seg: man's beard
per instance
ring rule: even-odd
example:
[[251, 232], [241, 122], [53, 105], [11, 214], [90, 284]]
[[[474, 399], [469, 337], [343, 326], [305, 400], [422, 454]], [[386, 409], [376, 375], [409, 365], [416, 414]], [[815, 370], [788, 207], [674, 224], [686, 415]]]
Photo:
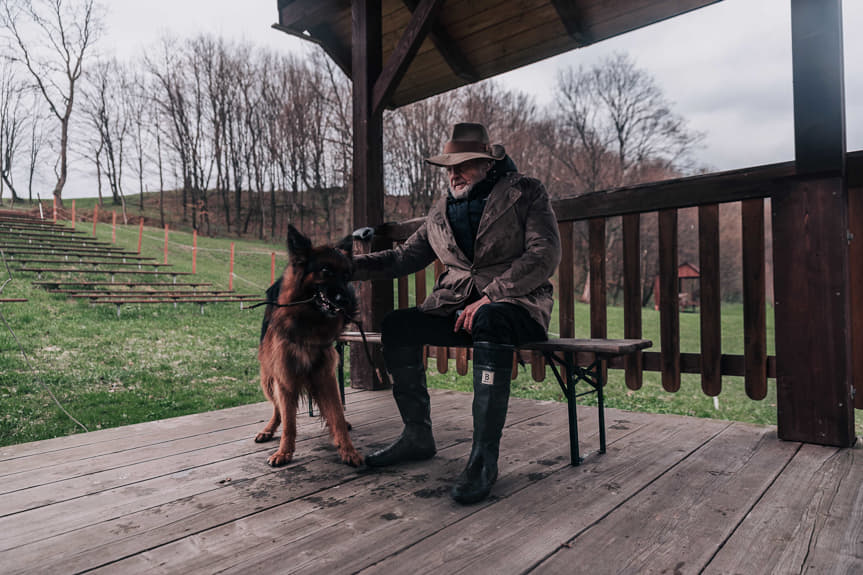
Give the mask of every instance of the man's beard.
[[467, 196], [470, 192], [475, 186], [475, 183], [469, 183], [463, 187], [460, 191], [456, 191], [451, 185], [450, 188], [450, 193], [454, 198], [459, 199]]

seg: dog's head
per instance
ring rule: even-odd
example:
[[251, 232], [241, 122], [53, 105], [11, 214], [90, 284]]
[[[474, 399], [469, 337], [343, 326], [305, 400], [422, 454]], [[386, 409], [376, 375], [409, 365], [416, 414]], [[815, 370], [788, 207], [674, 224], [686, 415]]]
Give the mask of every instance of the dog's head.
[[341, 317], [349, 319], [354, 317], [357, 311], [356, 297], [350, 283], [353, 271], [352, 251], [353, 241], [349, 235], [335, 246], [325, 246], [313, 247], [311, 240], [289, 224], [287, 246], [291, 261], [290, 266], [294, 280], [294, 292], [292, 296], [294, 300], [312, 299], [312, 305], [323, 315], [328, 318]]

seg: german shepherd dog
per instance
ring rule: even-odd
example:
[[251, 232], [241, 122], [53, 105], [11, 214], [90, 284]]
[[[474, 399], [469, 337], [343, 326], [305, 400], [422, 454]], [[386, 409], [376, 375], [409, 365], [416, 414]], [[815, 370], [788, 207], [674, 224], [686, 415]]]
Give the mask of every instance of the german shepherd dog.
[[259, 355], [262, 387], [265, 395], [274, 405], [272, 418], [255, 438], [255, 443], [272, 440], [277, 427], [282, 423], [282, 433], [277, 451], [268, 457], [268, 464], [274, 467], [286, 464], [293, 459], [296, 437], [296, 417], [300, 392], [307, 391], [319, 408], [321, 415], [327, 424], [342, 461], [352, 466], [359, 466], [364, 461], [351, 442], [335, 375], [337, 355], [333, 344], [347, 322], [357, 311], [356, 298], [349, 284], [352, 274], [352, 240], [349, 235], [336, 246], [313, 247], [309, 239], [293, 227], [289, 226], [287, 244], [290, 260], [281, 279], [267, 290], [268, 302], [262, 327]]

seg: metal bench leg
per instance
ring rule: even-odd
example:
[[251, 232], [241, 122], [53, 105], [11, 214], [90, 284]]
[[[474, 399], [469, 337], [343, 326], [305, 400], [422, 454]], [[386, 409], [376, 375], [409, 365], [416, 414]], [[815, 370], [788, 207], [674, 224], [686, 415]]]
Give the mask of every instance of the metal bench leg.
[[577, 418], [576, 391], [575, 387], [577, 379], [574, 376], [575, 358], [573, 353], [565, 353], [566, 387], [568, 410], [569, 429], [571, 464], [573, 466], [579, 466], [582, 460], [579, 451], [579, 443]]
[[604, 411], [604, 382], [602, 379], [602, 375], [603, 371], [601, 361], [598, 367], [596, 378], [597, 385], [596, 389], [597, 391], [598, 413], [599, 433], [600, 447], [598, 452], [602, 454], [606, 453], [606, 431]]

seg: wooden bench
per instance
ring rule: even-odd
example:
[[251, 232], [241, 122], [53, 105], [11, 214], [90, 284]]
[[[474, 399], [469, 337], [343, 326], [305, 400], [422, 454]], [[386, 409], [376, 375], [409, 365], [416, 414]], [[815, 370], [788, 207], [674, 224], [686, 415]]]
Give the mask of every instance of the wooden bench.
[[116, 306], [117, 317], [120, 317], [121, 306], [131, 304], [154, 304], [173, 303], [175, 308], [178, 303], [192, 303], [200, 305], [201, 314], [204, 314], [204, 304], [223, 303], [240, 303], [240, 309], [243, 309], [243, 303], [255, 302], [260, 300], [260, 295], [256, 294], [240, 294], [232, 296], [212, 296], [182, 297], [160, 296], [152, 298], [145, 298], [141, 297], [133, 298], [92, 298], [90, 301], [91, 305], [100, 304], [112, 304]]
[[[151, 259], [152, 261], [139, 260], [134, 262], [100, 261], [93, 259], [86, 259], [80, 258], [74, 261], [53, 259], [23, 257], [19, 257], [12, 260], [20, 263], [24, 266], [31, 264], [56, 264], [60, 265], [67, 264], [91, 265], [95, 267], [101, 265], [126, 266], [137, 266], [139, 270], [144, 266], [151, 266], [156, 269], [167, 267], [172, 267], [172, 264], [165, 264]], [[93, 255], [88, 257], [101, 258], [102, 256]]]
[[113, 269], [109, 270], [89, 269], [84, 269], [44, 268], [37, 268], [19, 267], [16, 271], [23, 272], [33, 272], [37, 273], [37, 277], [41, 279], [43, 273], [67, 273], [90, 274], [106, 274], [110, 275], [113, 281], [114, 276], [119, 274], [128, 275], [169, 275], [173, 277], [175, 284], [177, 276], [184, 275], [192, 275], [191, 272], [165, 271], [152, 270], [119, 270]]
[[[576, 403], [578, 397], [595, 393], [597, 397], [599, 432], [599, 446], [598, 453], [606, 453], [606, 436], [604, 410], [603, 375], [604, 371], [602, 363], [613, 358], [620, 357], [639, 352], [652, 346], [652, 341], [644, 339], [587, 339], [555, 338], [542, 342], [536, 342], [518, 346], [515, 350], [538, 352], [544, 356], [562, 390], [568, 405], [569, 433], [571, 464], [576, 467], [582, 460], [579, 449]], [[343, 402], [345, 381], [344, 370], [344, 345], [363, 342], [362, 334], [358, 332], [344, 332], [335, 343], [339, 356], [337, 375]], [[368, 344], [381, 344], [381, 333], [365, 333]], [[578, 361], [579, 354], [592, 354], [592, 359], [587, 366], [580, 365]], [[585, 383], [590, 387], [586, 391], [578, 392], [575, 386], [581, 382]], [[558, 366], [562, 367], [562, 373], [558, 370]]]
[[94, 257], [103, 254], [114, 254], [131, 258], [133, 255], [137, 258], [152, 259], [140, 255], [135, 252], [129, 252], [121, 248], [106, 246], [61, 246], [50, 244], [19, 242], [4, 242], [0, 241], [0, 249], [7, 253], [34, 253], [44, 254], [48, 253], [53, 254], [83, 254]]
[[51, 289], [58, 289], [62, 286], [116, 286], [139, 287], [164, 286], [187, 287], [195, 288], [214, 285], [210, 282], [152, 282], [120, 281], [116, 282], [110, 281], [90, 281], [82, 280], [78, 281], [60, 280], [44, 280], [42, 281], [33, 281], [30, 285]]
[[[74, 260], [76, 257], [80, 263], [87, 258], [98, 258], [101, 260], [120, 260], [124, 262], [127, 260], [142, 261], [146, 262], [155, 259], [152, 257], [142, 256], [132, 253], [123, 253], [120, 251], [107, 251], [95, 248], [90, 251], [58, 250], [51, 250], [24, 248], [16, 248], [10, 249], [3, 247], [1, 248], [11, 261], [37, 261], [35, 260], [27, 260], [27, 256], [34, 256], [55, 255], [64, 259], [62, 260], [49, 260], [52, 262], [63, 263]], [[53, 252], [46, 255], [46, 251]]]

